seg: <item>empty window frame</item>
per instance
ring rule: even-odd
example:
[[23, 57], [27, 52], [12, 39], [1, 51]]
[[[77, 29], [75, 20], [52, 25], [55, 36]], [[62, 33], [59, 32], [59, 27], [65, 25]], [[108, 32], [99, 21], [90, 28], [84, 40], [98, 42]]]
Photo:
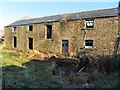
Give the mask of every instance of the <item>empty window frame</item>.
[[17, 37], [13, 37], [14, 41], [14, 48], [18, 47], [17, 46]]
[[13, 27], [13, 32], [16, 32], [17, 28], [18, 27]]
[[52, 25], [47, 25], [47, 39], [51, 39], [52, 37]]
[[29, 48], [29, 49], [33, 50], [33, 38], [28, 38], [28, 42], [29, 46], [28, 44]]
[[85, 48], [93, 48], [93, 40], [85, 40]]
[[86, 20], [86, 28], [94, 28], [94, 20]]
[[33, 26], [31, 24], [28, 29], [30, 30], [28, 31], [33, 31]]

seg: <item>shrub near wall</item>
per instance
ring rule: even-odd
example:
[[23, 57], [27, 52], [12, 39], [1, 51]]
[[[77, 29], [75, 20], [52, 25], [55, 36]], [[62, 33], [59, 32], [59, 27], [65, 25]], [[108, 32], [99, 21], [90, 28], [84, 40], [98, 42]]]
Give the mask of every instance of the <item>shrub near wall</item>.
[[51, 40], [43, 40], [40, 44], [40, 51], [44, 53], [47, 52], [54, 52], [53, 43]]

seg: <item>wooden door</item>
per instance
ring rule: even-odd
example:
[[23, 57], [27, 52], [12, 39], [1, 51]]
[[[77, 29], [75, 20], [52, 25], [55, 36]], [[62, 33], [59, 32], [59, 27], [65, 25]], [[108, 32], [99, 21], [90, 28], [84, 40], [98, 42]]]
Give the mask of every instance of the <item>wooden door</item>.
[[62, 53], [68, 53], [68, 40], [62, 40]]

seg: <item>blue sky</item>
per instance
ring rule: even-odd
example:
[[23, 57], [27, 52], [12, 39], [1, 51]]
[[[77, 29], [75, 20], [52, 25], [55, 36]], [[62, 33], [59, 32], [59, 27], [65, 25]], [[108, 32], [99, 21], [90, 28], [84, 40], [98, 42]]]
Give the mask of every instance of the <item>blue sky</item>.
[[8, 2], [10, 3], [6, 2], [1, 2], [0, 5], [0, 29], [3, 29], [4, 27], [5, 26], [17, 20], [18, 20], [23, 17], [26, 16], [33, 18], [47, 16], [66, 13], [71, 13], [85, 11], [95, 10], [100, 9], [113, 8], [118, 6], [118, 2]]

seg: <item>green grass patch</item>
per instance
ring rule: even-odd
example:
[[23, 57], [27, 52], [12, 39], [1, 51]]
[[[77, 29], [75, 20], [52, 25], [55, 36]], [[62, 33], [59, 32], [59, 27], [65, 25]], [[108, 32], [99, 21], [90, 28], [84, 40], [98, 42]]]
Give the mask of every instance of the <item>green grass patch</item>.
[[[22, 64], [29, 61], [29, 60], [25, 58], [21, 58], [17, 57], [19, 56], [19, 54], [16, 49], [16, 51], [11, 50], [3, 49], [2, 50], [1, 54], [2, 52], [2, 60], [1, 64], [3, 67], [8, 66], [12, 66], [13, 65], [22, 67]], [[23, 65], [23, 67], [24, 67], [24, 66]]]
[[62, 88], [66, 86], [66, 83], [64, 82], [62, 82], [61, 78], [58, 76], [54, 76], [52, 73], [52, 62], [48, 61], [46, 62], [42, 61], [44, 62], [38, 61], [31, 61], [27, 59], [22, 57], [20, 59], [19, 53], [21, 53], [17, 50], [12, 50], [2, 49], [2, 64], [1, 62], [3, 74], [2, 80], [3, 88]]

